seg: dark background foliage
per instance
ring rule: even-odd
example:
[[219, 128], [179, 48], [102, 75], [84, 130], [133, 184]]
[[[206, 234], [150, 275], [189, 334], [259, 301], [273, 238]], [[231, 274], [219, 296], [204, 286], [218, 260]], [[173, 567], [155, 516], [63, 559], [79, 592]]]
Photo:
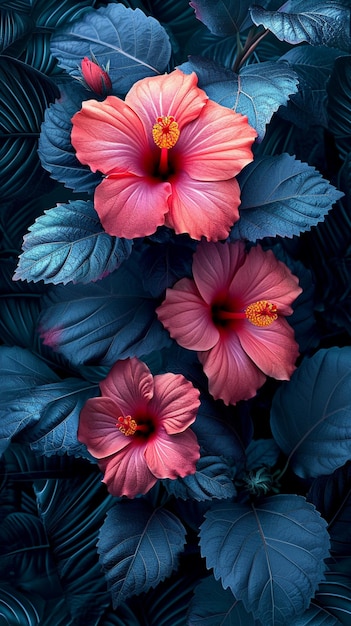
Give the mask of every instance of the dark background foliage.
[[[281, 8], [280, 1], [215, 0], [138, 0], [109, 2], [94, 0], [0, 0], [0, 377], [0, 605], [1, 623], [29, 626], [205, 626], [256, 625], [331, 626], [351, 624], [351, 506], [350, 502], [351, 416], [351, 66], [350, 3], [346, 0], [290, 0]], [[197, 356], [176, 346], [155, 318], [155, 311], [167, 287], [183, 276], [190, 276], [194, 243], [186, 236], [176, 237], [165, 229], [144, 240], [122, 241], [104, 234], [92, 204], [92, 192], [101, 178], [77, 162], [70, 141], [70, 119], [85, 98], [96, 97], [77, 81], [80, 59], [92, 51], [104, 66], [112, 55], [111, 78], [115, 95], [123, 96], [137, 79], [179, 66], [186, 72], [195, 71], [209, 97], [246, 115], [258, 131], [254, 162], [239, 175], [242, 192], [241, 218], [231, 231], [230, 239], [243, 238], [271, 249], [299, 277], [303, 290], [291, 319], [301, 351], [296, 374], [286, 383], [268, 380], [254, 399], [229, 408], [211, 398]], [[142, 356], [153, 372], [181, 372], [201, 390], [202, 403], [194, 428], [203, 452], [194, 475], [180, 480], [159, 482], [146, 496], [125, 502], [108, 494], [95, 463], [76, 437], [80, 409], [89, 397], [99, 394], [98, 383], [117, 359], [129, 356]], [[124, 50], [135, 44], [138, 50], [134, 65], [126, 71]], [[243, 541], [249, 547], [238, 566], [234, 553], [240, 553]], [[229, 545], [217, 545], [225, 529]], [[91, 32], [96, 26], [99, 36], [93, 47]], [[282, 583], [279, 577], [281, 568], [289, 573]], [[280, 597], [281, 589], [289, 599], [288, 607]], [[77, 32], [84, 36], [84, 43], [77, 43]]]

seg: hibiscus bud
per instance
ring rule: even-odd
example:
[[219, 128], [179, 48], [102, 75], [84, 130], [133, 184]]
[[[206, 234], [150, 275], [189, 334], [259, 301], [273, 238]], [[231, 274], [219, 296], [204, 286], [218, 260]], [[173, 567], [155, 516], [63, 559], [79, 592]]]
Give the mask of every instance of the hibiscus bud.
[[81, 63], [81, 71], [86, 84], [92, 90], [96, 93], [100, 95], [104, 95], [111, 90], [112, 86], [111, 80], [107, 71], [106, 71], [98, 64], [96, 60], [91, 61], [88, 57], [84, 57]]

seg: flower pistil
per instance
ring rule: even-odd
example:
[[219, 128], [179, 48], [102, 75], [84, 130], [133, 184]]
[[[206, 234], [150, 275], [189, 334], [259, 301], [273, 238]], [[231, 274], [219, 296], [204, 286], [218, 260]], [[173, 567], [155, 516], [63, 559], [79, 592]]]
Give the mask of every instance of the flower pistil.
[[215, 321], [220, 324], [228, 320], [237, 320], [246, 319], [255, 326], [262, 327], [268, 326], [278, 318], [278, 309], [276, 305], [266, 300], [262, 300], [249, 304], [242, 312], [230, 311], [217, 307], [215, 313]]

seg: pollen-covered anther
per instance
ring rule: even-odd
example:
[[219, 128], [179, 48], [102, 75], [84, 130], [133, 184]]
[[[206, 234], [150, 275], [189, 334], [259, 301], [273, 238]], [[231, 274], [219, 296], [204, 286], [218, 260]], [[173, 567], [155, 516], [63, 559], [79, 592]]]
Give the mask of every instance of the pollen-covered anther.
[[156, 122], [153, 127], [152, 132], [153, 138], [155, 143], [158, 147], [162, 149], [164, 148], [169, 149], [173, 147], [176, 143], [180, 135], [180, 131], [178, 125], [173, 116], [162, 116], [157, 118]]
[[117, 424], [116, 424], [118, 428], [125, 436], [129, 436], [134, 435], [137, 429], [137, 422], [130, 416], [125, 416], [127, 417], [120, 416], [118, 419]]
[[255, 326], [263, 327], [268, 326], [278, 318], [278, 310], [276, 305], [266, 300], [262, 300], [249, 304], [245, 311], [246, 318]]

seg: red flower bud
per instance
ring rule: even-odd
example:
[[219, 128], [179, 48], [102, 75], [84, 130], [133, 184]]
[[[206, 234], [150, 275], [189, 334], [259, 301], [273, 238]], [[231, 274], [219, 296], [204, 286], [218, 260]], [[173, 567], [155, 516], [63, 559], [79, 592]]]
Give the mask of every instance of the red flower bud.
[[100, 95], [104, 95], [111, 90], [112, 86], [111, 80], [108, 73], [95, 61], [91, 61], [88, 57], [84, 57], [81, 63], [81, 69], [84, 80], [88, 87], [96, 93]]

